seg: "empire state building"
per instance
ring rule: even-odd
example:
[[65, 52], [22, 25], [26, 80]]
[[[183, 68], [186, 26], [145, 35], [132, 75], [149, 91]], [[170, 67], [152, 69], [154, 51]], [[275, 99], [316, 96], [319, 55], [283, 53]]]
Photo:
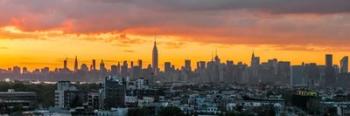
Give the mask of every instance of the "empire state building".
[[154, 41], [154, 45], [152, 53], [152, 67], [153, 73], [154, 75], [158, 75], [159, 68], [158, 67], [158, 51], [156, 43], [156, 41]]

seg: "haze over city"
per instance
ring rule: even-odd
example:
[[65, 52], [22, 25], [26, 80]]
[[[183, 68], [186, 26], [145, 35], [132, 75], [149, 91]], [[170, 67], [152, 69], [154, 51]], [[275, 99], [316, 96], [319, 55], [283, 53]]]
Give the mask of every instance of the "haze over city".
[[141, 116], [350, 116], [350, 74], [349, 70], [350, 40], [350, 0], [0, 0], [0, 116]]

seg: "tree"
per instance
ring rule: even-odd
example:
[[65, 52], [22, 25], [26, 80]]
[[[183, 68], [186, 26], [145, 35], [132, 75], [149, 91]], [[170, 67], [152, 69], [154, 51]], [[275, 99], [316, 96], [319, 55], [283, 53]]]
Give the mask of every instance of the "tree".
[[128, 116], [153, 116], [150, 114], [152, 114], [151, 110], [150, 110], [147, 108], [137, 108], [133, 109], [129, 109], [128, 112]]
[[182, 110], [176, 107], [164, 107], [166, 108], [161, 109], [159, 113], [159, 116], [184, 116], [184, 113], [181, 111]]

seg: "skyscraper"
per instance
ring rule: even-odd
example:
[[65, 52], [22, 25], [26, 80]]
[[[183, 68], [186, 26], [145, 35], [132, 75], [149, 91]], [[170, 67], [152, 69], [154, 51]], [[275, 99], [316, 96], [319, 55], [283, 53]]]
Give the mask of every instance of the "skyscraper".
[[100, 71], [102, 72], [106, 72], [107, 70], [105, 66], [105, 64], [103, 60], [101, 60], [100, 65]]
[[92, 61], [92, 64], [90, 68], [92, 68], [89, 70], [95, 71], [96, 69], [96, 60], [94, 58]]
[[331, 54], [326, 54], [325, 59], [326, 57], [325, 76], [325, 85], [329, 87], [329, 86], [333, 86], [335, 84], [336, 80], [335, 74], [335, 70], [333, 66], [333, 55]]
[[171, 67], [171, 62], [165, 62], [164, 65], [164, 71], [166, 72], [170, 72], [172, 70]]
[[125, 78], [128, 76], [128, 62], [127, 61], [123, 61], [123, 63], [121, 67], [121, 75], [124, 79]]
[[253, 51], [251, 59], [251, 67], [255, 67], [259, 65], [260, 63], [260, 57], [256, 57]]
[[191, 72], [192, 71], [191, 64], [191, 60], [187, 59], [186, 61], [185, 59], [185, 66], [184, 67], [186, 71]]
[[143, 64], [141, 59], [138, 60], [138, 65], [140, 69], [143, 69]]
[[326, 56], [326, 67], [332, 67], [333, 65], [333, 55], [331, 54], [326, 54], [325, 58]]
[[77, 55], [75, 58], [74, 67], [74, 71], [77, 72], [78, 70], [78, 64]]
[[250, 81], [257, 82], [261, 82], [262, 80], [263, 79], [259, 78], [258, 74], [258, 70], [260, 63], [260, 57], [255, 56], [254, 52], [252, 53], [251, 62], [251, 78], [252, 80]]
[[154, 41], [154, 45], [152, 53], [152, 68], [154, 75], [157, 75], [158, 73], [158, 69], [159, 71], [158, 66], [158, 51], [156, 43], [156, 41]]
[[64, 70], [68, 69], [67, 64], [67, 57], [64, 61], [64, 64], [63, 69], [66, 69]]
[[340, 73], [348, 73], [348, 56], [344, 56], [341, 60], [340, 62], [340, 66], [341, 70], [340, 68]]
[[197, 70], [200, 70], [198, 69], [204, 70], [206, 67], [206, 62], [204, 61], [198, 61], [197, 64]]

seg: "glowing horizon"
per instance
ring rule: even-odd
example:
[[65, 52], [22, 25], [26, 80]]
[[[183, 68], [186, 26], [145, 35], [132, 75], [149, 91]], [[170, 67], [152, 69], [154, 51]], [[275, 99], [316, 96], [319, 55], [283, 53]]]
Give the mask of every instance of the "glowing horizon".
[[[107, 33], [87, 35], [81, 34], [82, 35], [66, 34], [59, 31], [39, 32], [24, 32], [15, 27], [5, 27], [6, 31], [19, 34], [24, 33], [30, 35], [36, 35], [39, 37], [53, 34], [52, 38], [46, 38], [33, 40], [19, 39], [2, 39], [0, 45], [2, 47], [0, 60], [5, 62], [0, 63], [0, 68], [11, 68], [14, 66], [26, 67], [32, 70], [39, 68], [48, 67], [52, 70], [63, 67], [63, 59], [68, 58], [68, 65], [72, 70], [73, 66], [74, 57], [77, 56], [79, 61], [79, 65], [83, 64], [91, 65], [91, 60], [96, 59], [98, 64], [103, 59], [109, 69], [111, 65], [126, 60], [130, 63], [131, 60], [136, 64], [139, 59], [143, 60], [143, 66], [145, 67], [149, 64], [151, 64], [151, 52], [153, 45], [154, 36], [150, 35], [144, 36], [131, 35], [112, 33]], [[232, 60], [236, 63], [241, 62], [249, 64], [252, 52], [261, 57], [261, 61], [264, 62], [269, 59], [276, 58], [281, 61], [291, 61], [292, 65], [297, 65], [303, 62], [310, 63], [324, 64], [324, 54], [329, 53], [334, 54], [334, 61], [336, 65], [341, 58], [349, 53], [348, 52], [327, 50], [330, 52], [323, 52], [324, 48], [310, 47], [306, 49], [314, 49], [313, 51], [301, 50], [286, 50], [282, 49], [277, 46], [269, 45], [222, 44], [218, 43], [206, 43], [191, 41], [185, 41], [173, 36], [157, 36], [158, 45], [160, 57], [160, 68], [163, 69], [164, 62], [170, 61], [178, 68], [182, 67], [185, 59], [191, 59], [193, 68], [195, 68], [197, 61], [210, 61], [216, 49], [223, 63], [227, 60]], [[129, 41], [129, 44], [118, 43], [121, 41], [108, 40], [109, 37], [118, 37], [123, 41]], [[137, 41], [130, 40], [126, 38], [138, 38]], [[98, 36], [101, 39], [93, 39]], [[298, 48], [299, 46], [290, 46]], [[298, 56], [303, 56], [303, 58], [299, 58]]]

